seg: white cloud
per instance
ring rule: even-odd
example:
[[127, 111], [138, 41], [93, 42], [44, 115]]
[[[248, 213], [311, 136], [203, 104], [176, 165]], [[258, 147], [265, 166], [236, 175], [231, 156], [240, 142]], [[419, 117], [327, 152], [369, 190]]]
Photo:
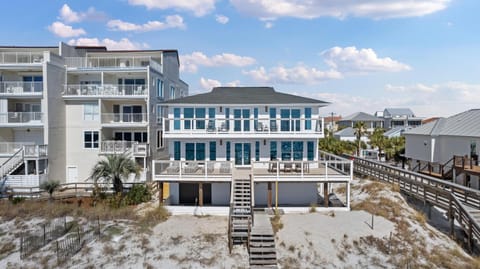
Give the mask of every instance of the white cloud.
[[203, 16], [209, 13], [215, 9], [215, 2], [218, 0], [174, 0], [176, 1], [168, 0], [128, 0], [129, 4], [134, 5], [139, 5], [144, 6], [148, 9], [168, 9], [172, 8], [178, 10], [184, 10], [192, 12], [196, 16]]
[[48, 25], [48, 30], [57, 36], [64, 38], [75, 37], [86, 34], [85, 30], [81, 28], [75, 29], [71, 26], [63, 24], [62, 22], [56, 21], [58, 22], [53, 22], [49, 27]]
[[254, 58], [245, 56], [241, 56], [229, 53], [224, 53], [216, 55], [209, 57], [201, 52], [193, 52], [192, 54], [182, 55], [180, 57], [180, 70], [182, 71], [194, 73], [198, 71], [198, 66], [214, 67], [225, 66], [232, 66], [241, 67], [251, 65], [257, 61]]
[[229, 22], [229, 18], [223, 15], [216, 15], [216, 21], [221, 24], [227, 24]]
[[432, 93], [436, 92], [438, 88], [434, 85], [432, 86], [428, 86], [424, 84], [420, 83], [417, 83], [419, 84], [404, 86], [394, 86], [390, 84], [385, 85], [385, 89], [387, 92], [398, 93]]
[[379, 58], [373, 49], [361, 49], [359, 50], [355, 47], [347, 47], [343, 48], [339, 47], [334, 47], [321, 53], [324, 59], [326, 64], [335, 69], [344, 72], [357, 72], [361, 73], [372, 72], [377, 72], [381, 71], [386, 72], [396, 72], [409, 70], [412, 68], [405, 64], [392, 59], [388, 57], [383, 58]]
[[274, 83], [297, 84], [315, 84], [326, 80], [337, 79], [342, 78], [342, 74], [335, 70], [322, 71], [315, 68], [310, 67], [302, 65], [298, 65], [291, 68], [286, 68], [282, 66], [278, 66], [271, 69], [267, 71], [263, 66], [259, 68], [248, 71], [244, 71], [244, 75], [245, 74], [249, 76], [256, 81], [266, 83]]
[[60, 14], [59, 19], [67, 23], [73, 23], [80, 22], [86, 20], [102, 20], [106, 18], [106, 15], [102, 12], [96, 11], [95, 8], [91, 7], [85, 12], [76, 12], [71, 9], [67, 4], [64, 4], [60, 10]]
[[149, 21], [144, 24], [137, 24], [121, 21], [123, 20], [112, 20], [108, 21], [107, 25], [111, 30], [118, 31], [130, 31], [145, 32], [159, 30], [163, 30], [171, 28], [176, 28], [183, 29], [187, 26], [184, 23], [182, 16], [177, 15], [173, 15], [171, 16], [167, 16], [165, 22], [155, 21]]
[[396, 0], [341, 0], [324, 0], [320, 1], [304, 0], [229, 0], [239, 11], [255, 17], [273, 19], [284, 17], [289, 17], [305, 19], [312, 19], [320, 17], [332, 17], [342, 19], [348, 17], [364, 17], [376, 19], [381, 19], [423, 16], [437, 12], [446, 8], [451, 0], [418, 0], [414, 1]]
[[233, 81], [223, 84], [219, 81], [214, 79], [206, 79], [203, 77], [201, 77], [200, 80], [200, 86], [205, 90], [210, 90], [215, 87], [226, 86], [233, 87], [237, 87], [240, 83], [240, 81], [238, 80]]
[[273, 27], [274, 25], [275, 24], [271, 21], [266, 21], [265, 24], [265, 28], [269, 29]]
[[126, 38], [123, 38], [118, 41], [106, 38], [102, 40], [95, 38], [80, 38], [78, 39], [73, 39], [68, 42], [69, 45], [78, 46], [106, 46], [110, 50], [137, 50], [146, 48], [149, 46], [146, 44], [141, 44], [133, 42]]

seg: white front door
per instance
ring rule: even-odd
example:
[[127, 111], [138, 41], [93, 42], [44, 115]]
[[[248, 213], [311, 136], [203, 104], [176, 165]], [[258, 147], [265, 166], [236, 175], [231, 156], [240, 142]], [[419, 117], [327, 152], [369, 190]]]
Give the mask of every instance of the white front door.
[[71, 183], [79, 181], [78, 180], [78, 167], [74, 166], [68, 166], [67, 169], [67, 182]]

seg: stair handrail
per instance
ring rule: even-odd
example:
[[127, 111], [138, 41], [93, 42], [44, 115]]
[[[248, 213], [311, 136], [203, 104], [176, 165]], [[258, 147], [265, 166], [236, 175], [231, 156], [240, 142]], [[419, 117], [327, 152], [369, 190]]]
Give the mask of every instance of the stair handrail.
[[[450, 172], [453, 168], [454, 170], [454, 160], [455, 156], [454, 156], [439, 167], [441, 167], [441, 171], [442, 178], [444, 178], [446, 174]], [[449, 169], [444, 169], [447, 168]]]
[[232, 217], [233, 207], [233, 203], [230, 203], [229, 211], [228, 222], [228, 241], [229, 253], [231, 254], [233, 246], [232, 234]]
[[[22, 160], [24, 157], [23, 152], [24, 154], [24, 146], [21, 148], [6, 160], [0, 167], [0, 178], [2, 178], [6, 176], [10, 171], [8, 171], [14, 167], [14, 166], [18, 164], [18, 161], [12, 164], [13, 160]], [[20, 154], [21, 156], [22, 157], [18, 158]]]
[[250, 179], [250, 207], [251, 221], [251, 225], [255, 224], [254, 223], [254, 213], [253, 209], [254, 193], [254, 185], [253, 178], [252, 174], [249, 175]]

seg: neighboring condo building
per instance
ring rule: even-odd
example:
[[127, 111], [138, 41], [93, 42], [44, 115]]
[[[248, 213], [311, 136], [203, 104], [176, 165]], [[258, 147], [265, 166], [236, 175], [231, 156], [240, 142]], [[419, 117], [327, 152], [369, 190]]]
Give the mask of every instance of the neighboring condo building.
[[179, 78], [179, 65], [178, 52], [174, 50], [110, 51], [103, 47], [74, 47], [62, 43], [57, 47], [0, 47], [0, 153], [4, 163], [1, 168], [1, 178], [9, 184], [20, 183], [31, 186], [46, 178], [69, 182], [82, 182], [88, 178], [95, 163], [105, 154], [126, 153], [133, 158], [142, 168], [141, 180], [147, 179], [151, 159], [168, 157], [160, 143], [162, 135], [162, 103], [167, 100], [188, 95], [188, 85]]
[[332, 183], [346, 184], [349, 188], [351, 164], [349, 160], [337, 160], [337, 170], [328, 169], [327, 157], [319, 155], [317, 140], [324, 137], [324, 125], [323, 118], [319, 116], [319, 109], [329, 104], [323, 101], [277, 92], [271, 87], [218, 87], [207, 93], [166, 101], [167, 111], [164, 118], [165, 144], [169, 148], [170, 161], [154, 161], [154, 181], [168, 183], [168, 203], [173, 204], [228, 205], [231, 200], [230, 191], [232, 181], [238, 179], [250, 179], [255, 183], [252, 198], [254, 205], [272, 205], [272, 192], [275, 193], [274, 183], [278, 183], [278, 202], [282, 205], [302, 205], [307, 206], [319, 199], [318, 183], [325, 183], [320, 187], [331, 192]]

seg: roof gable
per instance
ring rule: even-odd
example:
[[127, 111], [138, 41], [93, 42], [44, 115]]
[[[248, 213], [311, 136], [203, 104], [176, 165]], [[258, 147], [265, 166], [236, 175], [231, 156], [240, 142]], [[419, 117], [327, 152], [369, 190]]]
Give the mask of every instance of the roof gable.
[[378, 122], [382, 121], [382, 120], [372, 115], [362, 112], [358, 112], [353, 114], [352, 114], [345, 117], [340, 120], [343, 121], [378, 121]]

